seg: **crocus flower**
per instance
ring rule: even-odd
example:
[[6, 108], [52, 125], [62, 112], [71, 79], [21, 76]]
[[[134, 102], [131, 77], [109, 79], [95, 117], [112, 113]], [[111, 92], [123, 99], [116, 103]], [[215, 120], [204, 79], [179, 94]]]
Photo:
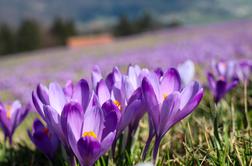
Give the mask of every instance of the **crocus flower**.
[[247, 82], [250, 77], [252, 72], [252, 61], [250, 60], [241, 60], [243, 61], [239, 61], [237, 64], [235, 69], [238, 77], [240, 81], [245, 82], [246, 80]]
[[0, 120], [1, 126], [4, 132], [5, 139], [5, 141], [8, 137], [9, 139], [10, 144], [12, 144], [12, 137], [15, 131], [15, 130], [25, 118], [28, 113], [30, 109], [30, 105], [29, 104], [23, 108], [20, 102], [16, 100], [11, 104], [4, 104], [0, 103]]
[[195, 66], [193, 62], [190, 60], [188, 60], [178, 66], [178, 71], [182, 80], [183, 84], [186, 85], [190, 83], [193, 79], [195, 74]]
[[153, 129], [149, 132], [155, 131], [149, 134], [151, 138], [155, 136], [155, 142], [153, 154], [153, 160], [155, 164], [155, 162], [158, 150], [159, 145], [163, 137], [171, 127], [177, 123], [191, 113], [198, 105], [202, 98], [203, 94], [203, 90], [197, 82], [192, 82], [183, 89], [181, 89], [181, 82], [179, 74], [176, 69], [171, 68], [164, 73], [164, 75], [160, 79], [154, 75], [150, 78], [147, 77], [143, 79], [142, 84], [142, 92], [146, 103], [150, 121], [150, 128]]
[[32, 142], [34, 143], [38, 150], [39, 150], [46, 155], [49, 159], [53, 159], [54, 156], [58, 148], [59, 142], [58, 138], [57, 137], [54, 133], [50, 131], [50, 129], [44, 126], [42, 122], [38, 119], [35, 119], [33, 123], [33, 127], [32, 132], [29, 130], [28, 129], [28, 134]]
[[220, 64], [216, 64], [216, 68], [215, 68], [217, 72], [215, 72], [215, 75], [210, 72], [208, 72], [207, 76], [208, 80], [209, 88], [212, 93], [213, 94], [215, 103], [218, 103], [225, 95], [227, 93], [231, 90], [237, 85], [239, 81], [234, 72], [234, 67], [233, 62], [227, 64], [223, 62], [218, 63]]
[[77, 157], [79, 161], [82, 166], [90, 166], [94, 164], [96, 160], [108, 150], [112, 144], [116, 135], [117, 120], [117, 107], [110, 101], [105, 102], [102, 107], [101, 107], [95, 94], [93, 94], [89, 104], [85, 111], [80, 103], [76, 102], [70, 102], [66, 104], [62, 113], [61, 120], [62, 127], [69, 143], [73, 151]]
[[65, 147], [69, 147], [62, 129], [60, 120], [63, 109], [66, 103], [70, 102], [71, 101], [75, 101], [81, 104], [84, 109], [86, 108], [89, 101], [89, 86], [86, 80], [82, 79], [76, 84], [78, 85], [73, 85], [72, 82], [68, 81], [64, 89], [57, 83], [50, 83], [49, 88], [46, 87], [42, 85], [38, 85], [36, 91], [33, 91], [32, 96], [33, 102], [35, 107], [37, 111], [45, 121], [50, 129], [54, 132], [65, 146]]
[[144, 113], [144, 108], [143, 108], [141, 88], [140, 89], [141, 82], [144, 76], [148, 74], [148, 69], [142, 69], [136, 65], [134, 66], [130, 65], [128, 69], [127, 75], [123, 75], [117, 68], [114, 68], [112, 72], [107, 76], [106, 81], [102, 79], [99, 81], [96, 87], [96, 93], [98, 97], [100, 104], [102, 104], [111, 99], [116, 106], [117, 106], [120, 111], [118, 115], [119, 121], [117, 132], [118, 137], [126, 127], [129, 126], [133, 133], [136, 128], [137, 128], [139, 121], [142, 117]]

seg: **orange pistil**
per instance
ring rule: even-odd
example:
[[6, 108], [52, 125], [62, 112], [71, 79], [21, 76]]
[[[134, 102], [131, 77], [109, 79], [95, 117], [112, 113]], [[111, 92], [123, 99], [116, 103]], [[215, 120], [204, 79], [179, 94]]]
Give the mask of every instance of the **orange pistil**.
[[13, 106], [9, 105], [4, 106], [6, 107], [6, 115], [8, 119], [11, 119], [11, 111], [12, 107]]

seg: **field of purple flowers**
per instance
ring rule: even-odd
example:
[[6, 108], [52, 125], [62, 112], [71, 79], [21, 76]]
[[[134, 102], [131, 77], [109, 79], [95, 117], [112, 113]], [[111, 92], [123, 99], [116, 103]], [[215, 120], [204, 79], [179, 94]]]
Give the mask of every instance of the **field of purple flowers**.
[[120, 39], [109, 45], [93, 46], [78, 49], [62, 48], [32, 52], [1, 59], [0, 64], [0, 121], [2, 130], [0, 140], [0, 165], [81, 165], [85, 166], [126, 165], [135, 165], [142, 162], [150, 162], [148, 165], [252, 165], [252, 84], [251, 80], [252, 66], [252, 22], [247, 20], [215, 25], [198, 27], [190, 27], [146, 33], [136, 36]]

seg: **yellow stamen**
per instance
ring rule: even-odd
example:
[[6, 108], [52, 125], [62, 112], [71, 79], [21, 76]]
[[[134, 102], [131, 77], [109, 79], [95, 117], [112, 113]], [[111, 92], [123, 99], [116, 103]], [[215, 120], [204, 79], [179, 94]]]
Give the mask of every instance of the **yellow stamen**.
[[85, 132], [81, 135], [84, 137], [89, 136], [89, 137], [93, 137], [93, 138], [97, 139], [97, 135], [92, 131], [88, 131], [90, 132]]
[[11, 119], [11, 112], [12, 106], [11, 105], [7, 105], [5, 106], [6, 110], [6, 115], [8, 119]]
[[122, 109], [120, 102], [118, 100], [114, 100], [113, 103], [117, 106], [119, 110], [123, 110]]
[[168, 96], [168, 94], [164, 93], [163, 96], [164, 101]]

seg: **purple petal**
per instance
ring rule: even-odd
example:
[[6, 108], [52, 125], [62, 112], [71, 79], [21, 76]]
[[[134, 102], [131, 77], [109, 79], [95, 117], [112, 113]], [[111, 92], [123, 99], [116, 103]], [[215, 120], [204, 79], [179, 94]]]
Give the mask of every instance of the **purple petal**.
[[58, 83], [51, 83], [49, 86], [49, 98], [50, 104], [58, 113], [60, 115], [66, 102], [66, 100], [63, 90]]
[[80, 138], [80, 139], [77, 144], [78, 150], [81, 155], [81, 159], [80, 160], [82, 164], [82, 165], [86, 166], [90, 166], [94, 164], [96, 160], [100, 157], [101, 148], [101, 144], [96, 139], [92, 137], [91, 137], [88, 136]]
[[106, 102], [106, 101], [110, 99], [110, 93], [108, 88], [104, 80], [102, 80], [98, 83], [96, 93], [97, 91], [98, 98], [101, 105]]
[[154, 127], [157, 129], [158, 124], [159, 120], [159, 114], [160, 116], [159, 108], [159, 104], [157, 100], [156, 95], [154, 91], [152, 86], [147, 79], [148, 78], [144, 78], [142, 82], [142, 93], [144, 97], [147, 106], [147, 110], [149, 114], [153, 121]]
[[104, 127], [104, 116], [102, 110], [98, 105], [94, 105], [91, 109], [86, 111], [84, 116], [84, 120], [83, 129], [82, 133], [86, 132], [90, 132], [90, 131], [94, 132], [97, 136], [97, 137], [100, 141], [102, 136], [102, 131]]
[[81, 103], [83, 109], [85, 110], [88, 104], [89, 100], [89, 87], [88, 83], [85, 79], [81, 79], [77, 85], [74, 89], [73, 97], [72, 98], [73, 101], [77, 101], [77, 102]]
[[40, 100], [43, 104], [49, 104], [49, 99], [48, 92], [49, 94], [47, 87], [43, 86], [45, 85], [39, 84], [37, 87], [37, 95]]
[[171, 94], [164, 100], [161, 110], [160, 121], [158, 135], [159, 136], [163, 137], [165, 134], [170, 128], [170, 127], [174, 125], [177, 121], [173, 121], [174, 117], [175, 119], [176, 114], [179, 110], [180, 104], [180, 94], [177, 92], [175, 92]]
[[166, 95], [166, 96], [170, 94], [174, 91], [179, 91], [181, 87], [181, 80], [179, 74], [177, 70], [173, 68], [170, 68], [163, 76], [161, 81], [160, 88], [161, 95]]

